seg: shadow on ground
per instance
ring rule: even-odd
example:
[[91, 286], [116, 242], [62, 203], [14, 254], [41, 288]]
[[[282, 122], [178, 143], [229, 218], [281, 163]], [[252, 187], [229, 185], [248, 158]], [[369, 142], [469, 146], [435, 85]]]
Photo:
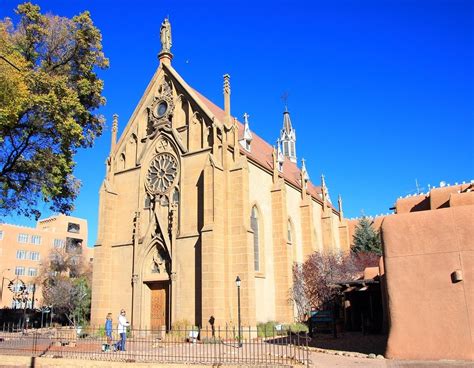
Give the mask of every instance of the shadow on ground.
[[315, 334], [309, 343], [309, 346], [325, 349], [363, 353], [368, 354], [372, 353], [384, 355], [386, 349], [388, 336], [379, 334], [375, 335], [364, 335], [359, 332], [345, 332], [343, 333], [338, 333], [338, 337], [334, 338], [332, 334]]

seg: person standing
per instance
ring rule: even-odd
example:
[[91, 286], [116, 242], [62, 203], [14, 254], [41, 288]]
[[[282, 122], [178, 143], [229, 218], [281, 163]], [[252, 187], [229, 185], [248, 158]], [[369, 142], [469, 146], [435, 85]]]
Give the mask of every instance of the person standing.
[[126, 350], [126, 341], [127, 327], [130, 325], [126, 318], [126, 313], [124, 309], [122, 309], [118, 318], [118, 331], [120, 338], [120, 340], [117, 345], [117, 350], [124, 351]]
[[108, 313], [106, 317], [105, 327], [105, 331], [107, 342], [104, 351], [109, 351], [111, 346], [112, 340], [112, 331], [113, 327], [112, 322], [112, 313]]

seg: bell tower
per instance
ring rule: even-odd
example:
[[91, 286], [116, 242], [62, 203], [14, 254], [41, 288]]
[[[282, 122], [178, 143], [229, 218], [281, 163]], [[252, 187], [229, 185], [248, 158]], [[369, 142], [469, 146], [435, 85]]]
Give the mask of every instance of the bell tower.
[[282, 146], [282, 151], [284, 156], [289, 158], [291, 162], [297, 163], [296, 150], [296, 133], [292, 126], [289, 111], [285, 106], [285, 110], [283, 114], [283, 127], [281, 131], [280, 137], [280, 141]]

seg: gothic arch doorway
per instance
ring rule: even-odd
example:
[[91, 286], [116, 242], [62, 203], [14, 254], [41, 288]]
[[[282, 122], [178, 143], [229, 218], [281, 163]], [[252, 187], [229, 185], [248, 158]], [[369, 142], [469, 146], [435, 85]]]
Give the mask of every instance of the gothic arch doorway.
[[170, 260], [163, 248], [163, 244], [155, 239], [147, 248], [147, 251], [142, 254], [141, 265], [141, 275], [139, 285], [141, 297], [140, 298], [140, 325], [152, 331], [158, 331], [169, 330], [171, 327], [171, 284], [169, 274]]

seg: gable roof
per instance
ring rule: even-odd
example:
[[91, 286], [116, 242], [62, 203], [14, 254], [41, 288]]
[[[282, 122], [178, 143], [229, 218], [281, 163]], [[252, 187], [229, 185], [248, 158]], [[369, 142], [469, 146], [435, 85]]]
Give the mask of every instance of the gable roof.
[[[240, 152], [245, 155], [251, 160], [272, 171], [273, 171], [273, 146], [268, 143], [252, 131], [253, 139], [251, 145], [252, 148], [250, 152], [240, 147]], [[301, 171], [296, 164], [292, 162], [286, 157], [284, 158], [283, 169], [280, 174], [285, 180], [299, 188], [301, 187]], [[201, 101], [212, 113], [218, 120], [223, 121], [225, 120], [225, 111], [223, 110], [193, 88], [194, 93]], [[309, 182], [307, 184], [307, 192], [321, 202], [320, 192], [322, 193], [320, 186], [316, 186]], [[239, 139], [243, 138], [244, 124], [239, 121], [237, 121], [239, 132]]]
[[[212, 115], [218, 120], [219, 124], [225, 121], [225, 111], [223, 110], [189, 85], [171, 65], [162, 64], [159, 66], [172, 75], [191, 96], [204, 110], [212, 119]], [[240, 147], [240, 152], [248, 157], [252, 161], [257, 163], [270, 171], [273, 171], [273, 146], [268, 143], [252, 131], [253, 138], [252, 143], [252, 148], [251, 152], [247, 151]], [[285, 156], [282, 171], [278, 174], [282, 177], [289, 183], [301, 189], [301, 171], [296, 164], [292, 162]], [[322, 203], [321, 196], [322, 192], [321, 188], [308, 181], [307, 186], [307, 191], [317, 202]], [[244, 124], [237, 120], [239, 132], [239, 139], [243, 137], [244, 128]], [[334, 212], [338, 213], [332, 203], [328, 201], [328, 205]]]

